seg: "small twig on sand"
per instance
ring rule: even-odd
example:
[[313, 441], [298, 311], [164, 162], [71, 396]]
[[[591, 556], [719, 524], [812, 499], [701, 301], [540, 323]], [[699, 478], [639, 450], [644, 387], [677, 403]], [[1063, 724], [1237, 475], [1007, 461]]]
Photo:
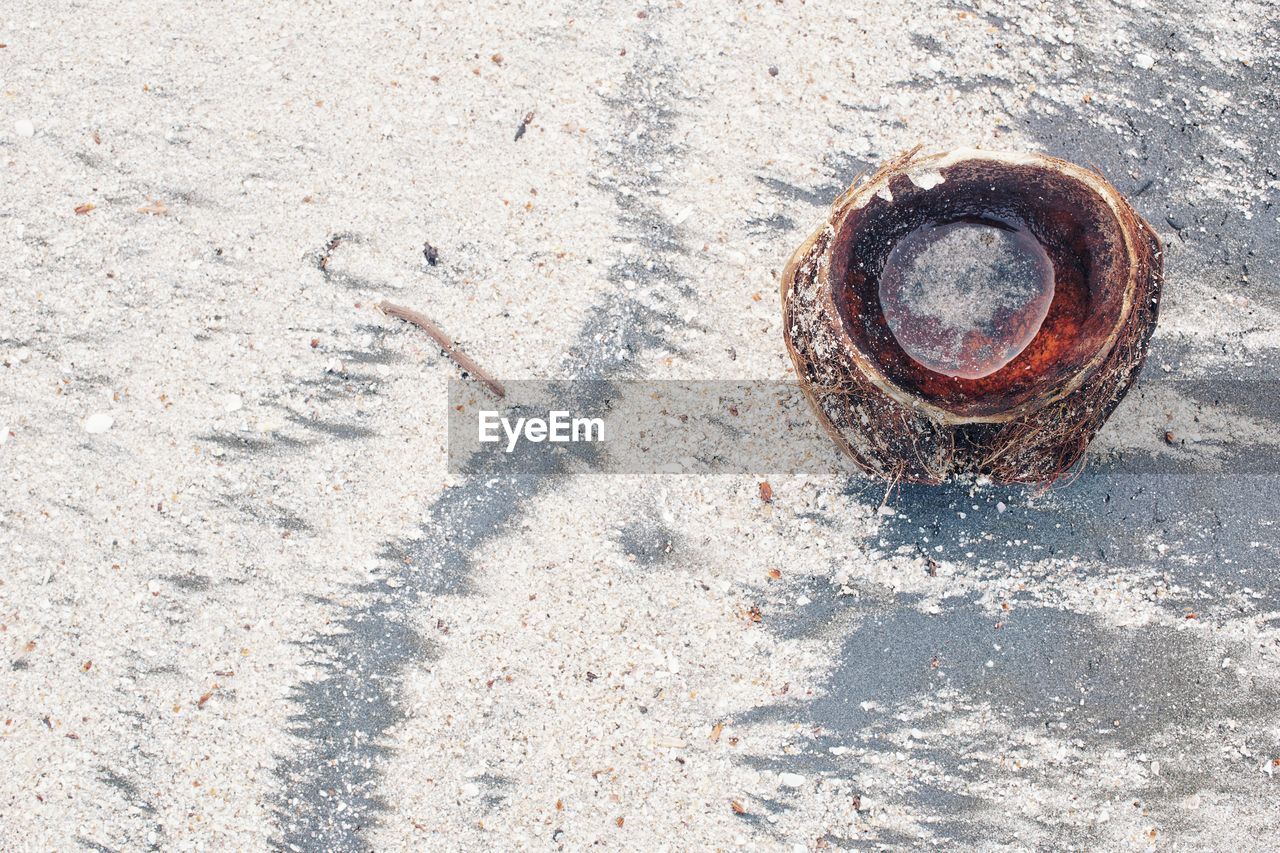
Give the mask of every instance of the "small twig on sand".
[[332, 253], [338, 246], [342, 240], [342, 235], [333, 235], [319, 254], [317, 264], [320, 269], [327, 272], [327, 267]]
[[895, 486], [899, 486], [901, 478], [905, 465], [899, 465], [892, 480], [889, 483], [879, 508], [886, 506]]
[[525, 114], [523, 118], [518, 124], [514, 137], [514, 141], [519, 141], [525, 134], [534, 117], [534, 112], [530, 111]]
[[457, 365], [486, 387], [498, 398], [505, 398], [505, 390], [501, 383], [490, 375], [472, 359], [459, 349], [451, 338], [425, 315], [409, 308], [383, 301], [377, 307], [385, 314], [411, 323], [423, 329]]

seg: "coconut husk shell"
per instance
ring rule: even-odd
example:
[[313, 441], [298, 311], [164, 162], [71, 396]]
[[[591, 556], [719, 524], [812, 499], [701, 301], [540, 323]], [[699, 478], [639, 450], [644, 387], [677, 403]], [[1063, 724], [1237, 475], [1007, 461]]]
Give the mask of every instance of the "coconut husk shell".
[[[784, 337], [805, 394], [830, 437], [867, 472], [892, 481], [938, 483], [963, 472], [990, 476], [996, 482], [1048, 483], [1076, 468], [1092, 439], [1138, 377], [1156, 322], [1162, 284], [1162, 246], [1156, 233], [1100, 173], [1046, 155], [965, 149], [928, 155], [912, 151], [898, 157], [836, 198], [826, 221], [796, 250], [785, 268], [781, 281]], [[933, 373], [909, 358], [885, 331], [875, 283], [892, 242], [920, 225], [987, 210], [1021, 221], [1046, 248], [1054, 264], [1056, 284], [1048, 315], [1027, 349], [989, 377], [968, 380]]]

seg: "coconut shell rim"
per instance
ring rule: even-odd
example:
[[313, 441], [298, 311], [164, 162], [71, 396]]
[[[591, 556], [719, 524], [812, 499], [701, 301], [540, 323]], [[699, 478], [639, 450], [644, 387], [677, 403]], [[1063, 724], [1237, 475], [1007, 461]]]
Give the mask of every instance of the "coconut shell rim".
[[[828, 218], [803, 241], [784, 266], [780, 291], [784, 325], [784, 341], [799, 377], [802, 390], [823, 428], [841, 450], [865, 472], [886, 479], [936, 484], [960, 472], [984, 473], [1002, 483], [1051, 483], [1077, 467], [1093, 437], [1132, 387], [1144, 363], [1158, 317], [1163, 285], [1163, 246], [1159, 236], [1100, 172], [1046, 155], [968, 148], [920, 156], [918, 147], [889, 160], [866, 181], [855, 183], [833, 201]], [[1110, 334], [1070, 378], [1080, 377], [1073, 387], [1051, 397], [1033, 394], [1020, 414], [960, 418], [912, 393], [892, 395], [860, 370], [841, 315], [834, 310], [828, 270], [831, 248], [814, 245], [823, 240], [835, 242], [835, 226], [853, 201], [864, 203], [887, 181], [954, 164], [968, 158], [1022, 165], [1032, 163], [1067, 172], [1104, 201], [1121, 236], [1116, 245], [1127, 268], [1123, 303]], [[848, 361], [816, 356], [805, 327], [839, 349]], [[805, 297], [793, 297], [790, 292], [803, 280]], [[1049, 388], [1055, 391], [1066, 383], [1059, 378]], [[855, 412], [863, 412], [860, 423], [850, 420]]]
[[[1019, 405], [993, 414], [964, 415], [939, 405], [894, 383], [855, 345], [842, 324], [836, 329], [846, 352], [854, 361], [860, 374], [882, 392], [902, 405], [926, 411], [940, 423], [951, 425], [978, 423], [1006, 423], [1063, 399], [1078, 390], [1113, 350], [1132, 314], [1135, 294], [1139, 287], [1139, 250], [1131, 225], [1146, 232], [1157, 243], [1157, 251], [1163, 251], [1159, 237], [1100, 172], [1045, 154], [968, 147], [921, 155], [919, 145], [887, 161], [864, 182], [857, 180], [833, 201], [827, 218], [792, 254], [781, 272], [781, 293], [784, 339], [793, 362], [799, 366], [790, 331], [788, 294], [794, 274], [825, 229], [837, 230], [849, 213], [864, 206], [895, 177], [939, 170], [970, 160], [985, 160], [1013, 166], [1031, 166], [1065, 174], [1079, 181], [1106, 203], [1122, 240], [1127, 274], [1121, 307], [1102, 347], [1073, 373]], [[830, 283], [820, 288], [825, 311], [836, 317]]]

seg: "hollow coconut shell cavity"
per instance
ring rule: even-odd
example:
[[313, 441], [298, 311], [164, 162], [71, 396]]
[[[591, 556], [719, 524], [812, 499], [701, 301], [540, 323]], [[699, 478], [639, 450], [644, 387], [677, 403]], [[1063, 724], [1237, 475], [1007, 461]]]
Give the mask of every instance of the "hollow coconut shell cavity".
[[[1091, 441], [1137, 377], [1156, 323], [1162, 280], [1162, 246], [1156, 234], [1106, 179], [1094, 171], [1045, 155], [966, 149], [931, 155], [908, 151], [835, 199], [828, 219], [791, 257], [782, 276], [783, 331], [803, 389], [831, 438], [867, 472], [889, 480], [937, 483], [961, 473], [986, 474], [999, 483], [1048, 483], [1076, 468]], [[994, 372], [942, 371], [907, 353], [890, 326], [881, 297], [880, 280], [896, 244], [921, 229], [967, 221], [989, 222], [1032, 235], [1052, 265], [1052, 295], [1030, 342]]]

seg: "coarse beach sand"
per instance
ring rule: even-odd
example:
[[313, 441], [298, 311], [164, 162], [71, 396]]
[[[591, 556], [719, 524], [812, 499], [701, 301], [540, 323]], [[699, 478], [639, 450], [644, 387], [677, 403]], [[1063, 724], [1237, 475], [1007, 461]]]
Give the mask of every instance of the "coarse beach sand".
[[[1270, 2], [965, 2], [385, 3], [6, 0], [0, 11], [0, 837], [0, 850], [564, 850], [1047, 849], [1274, 849], [1280, 794], [1279, 431], [1274, 380], [1280, 367], [1280, 13]], [[832, 454], [786, 476], [607, 476], [553, 464], [477, 479], [446, 466], [446, 385], [459, 371], [421, 331], [377, 311], [383, 298], [425, 311], [496, 378], [789, 379], [776, 293], [782, 264], [859, 173], [916, 144], [1040, 150], [1098, 168], [1133, 202], [1166, 243], [1163, 314], [1142, 379], [1094, 445], [1086, 472], [1045, 492], [974, 481], [887, 491]]]

